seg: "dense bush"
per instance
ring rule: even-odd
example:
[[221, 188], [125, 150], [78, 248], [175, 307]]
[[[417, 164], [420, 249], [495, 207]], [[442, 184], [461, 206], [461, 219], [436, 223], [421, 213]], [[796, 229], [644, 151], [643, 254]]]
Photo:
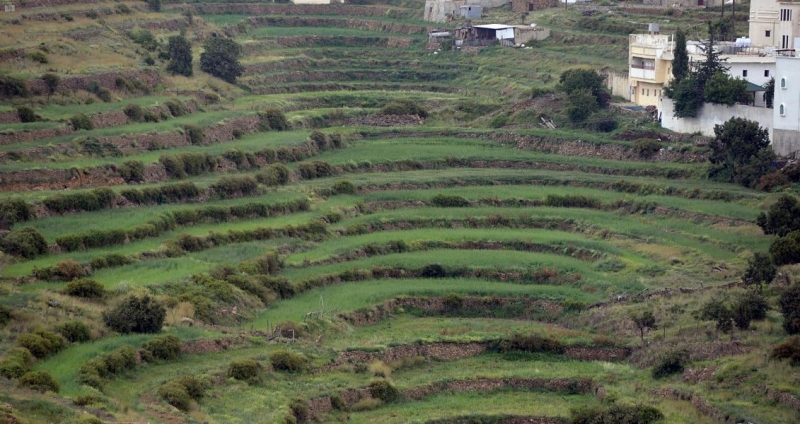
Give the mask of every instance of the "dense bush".
[[683, 372], [685, 366], [688, 359], [688, 352], [684, 350], [678, 350], [667, 353], [655, 366], [652, 371], [652, 376], [657, 379]]
[[339, 180], [332, 186], [333, 193], [338, 194], [356, 194], [356, 186], [349, 180]]
[[493, 345], [494, 350], [501, 353], [516, 352], [544, 352], [558, 354], [563, 354], [566, 350], [566, 346], [558, 340], [534, 335], [528, 335], [516, 334], [510, 338], [500, 340]]
[[119, 166], [117, 170], [120, 176], [124, 179], [126, 183], [139, 182], [144, 181], [144, 172], [145, 168], [142, 161], [134, 160], [126, 161], [121, 165]]
[[283, 111], [276, 108], [268, 108], [258, 114], [259, 118], [259, 130], [264, 131], [274, 130], [277, 131], [284, 131], [290, 129], [289, 123]]
[[789, 337], [783, 342], [774, 347], [771, 353], [771, 357], [775, 359], [789, 359], [792, 366], [796, 366], [800, 365], [800, 336], [795, 335]]
[[634, 142], [633, 150], [637, 153], [637, 155], [643, 158], [649, 158], [660, 151], [661, 145], [658, 141], [647, 139], [639, 139]]
[[4, 199], [0, 199], [0, 227], [10, 228], [13, 224], [26, 221], [34, 217], [33, 211], [30, 205], [20, 198], [6, 198]]
[[302, 354], [284, 350], [276, 350], [269, 355], [270, 362], [274, 370], [296, 373], [304, 371], [308, 365], [308, 359]]
[[28, 227], [16, 230], [9, 233], [0, 239], [0, 247], [4, 253], [15, 256], [31, 259], [43, 254], [47, 253], [48, 249], [47, 243], [44, 237], [34, 227]]
[[178, 117], [186, 115], [188, 112], [183, 102], [178, 99], [171, 99], [165, 103], [169, 110], [171, 115], [174, 117]]
[[379, 113], [382, 115], [416, 115], [421, 118], [426, 118], [428, 115], [428, 111], [413, 100], [407, 99], [395, 99], [380, 109]]
[[11, 319], [12, 317], [11, 310], [9, 307], [0, 304], [0, 326], [7, 324]]
[[131, 120], [135, 122], [141, 122], [144, 118], [144, 110], [140, 105], [136, 104], [129, 104], [124, 107], [123, 111], [127, 117]]
[[749, 285], [760, 285], [763, 283], [770, 283], [774, 278], [777, 272], [777, 269], [773, 263], [769, 255], [756, 252], [753, 257], [748, 260], [748, 267], [743, 276], [743, 281]]
[[55, 266], [52, 272], [52, 276], [65, 281], [71, 281], [83, 276], [87, 273], [82, 266], [76, 261], [68, 258], [67, 260], [59, 261]]
[[103, 313], [103, 318], [106, 325], [113, 330], [123, 334], [132, 333], [156, 333], [160, 331], [166, 314], [164, 306], [159, 302], [147, 295], [142, 297], [130, 296], [125, 299], [114, 308]]
[[65, 194], [57, 194], [44, 199], [43, 204], [52, 212], [61, 214], [72, 211], [93, 211], [108, 208], [116, 197], [116, 194], [110, 188], [104, 187], [91, 190]]
[[69, 282], [63, 289], [64, 293], [71, 296], [80, 297], [91, 299], [97, 299], [102, 298], [105, 294], [105, 290], [102, 284], [92, 279], [80, 279]]
[[228, 369], [228, 376], [238, 380], [245, 381], [252, 383], [258, 382], [260, 380], [261, 368], [260, 364], [254, 360], [242, 360], [240, 361], [235, 361], [230, 363]]
[[55, 393], [59, 393], [60, 387], [58, 383], [50, 374], [45, 371], [32, 371], [23, 375], [19, 380], [19, 386], [25, 387], [42, 392], [51, 391]]
[[769, 252], [775, 265], [779, 265], [792, 264], [800, 262], [800, 231], [793, 231], [784, 236], [774, 239], [770, 246]]
[[28, 55], [31, 60], [37, 62], [41, 64], [45, 64], [49, 63], [49, 60], [47, 56], [44, 52], [38, 51], [34, 51], [28, 54]]
[[84, 114], [79, 114], [70, 118], [70, 123], [75, 131], [82, 130], [94, 130], [94, 125], [90, 118]]
[[64, 346], [64, 341], [61, 336], [48, 330], [38, 329], [33, 332], [20, 335], [17, 339], [17, 344], [21, 347], [25, 348], [37, 358], [44, 358], [61, 350]]
[[27, 97], [29, 94], [25, 81], [23, 79], [14, 77], [9, 75], [0, 75], [0, 98], [23, 97]]
[[79, 369], [77, 378], [80, 383], [89, 385], [98, 389], [102, 387], [104, 380], [112, 378], [117, 375], [136, 367], [136, 351], [130, 346], [123, 346], [106, 354], [95, 357], [86, 363]]
[[25, 106], [17, 106], [16, 109], [17, 114], [21, 122], [25, 123], [36, 122], [38, 118], [35, 112], [31, 107]]
[[571, 424], [647, 424], [655, 422], [664, 418], [663, 414], [658, 410], [652, 407], [641, 405], [632, 406], [615, 404], [607, 408], [603, 408], [599, 406], [595, 406], [571, 411]]
[[68, 341], [75, 343], [85, 342], [91, 340], [91, 331], [88, 325], [80, 321], [71, 321], [62, 324], [56, 327], [56, 331]]
[[120, 194], [127, 200], [136, 204], [161, 204], [170, 202], [172, 203], [179, 202], [194, 198], [201, 194], [201, 190], [194, 183], [186, 181], [174, 184], [169, 184], [141, 189], [123, 189]]
[[306, 401], [302, 399], [298, 398], [294, 398], [289, 402], [289, 407], [297, 423], [306, 423], [310, 416], [310, 413], [308, 405]]
[[800, 334], [800, 284], [794, 284], [780, 295], [778, 303], [779, 303], [779, 307], [784, 317], [783, 327], [788, 334]]
[[258, 185], [255, 179], [249, 176], [226, 176], [212, 183], [210, 187], [217, 195], [224, 199], [250, 195], [255, 193], [257, 191]]
[[190, 407], [192, 399], [183, 385], [176, 381], [169, 381], [158, 388], [157, 394], [169, 404], [182, 411], [187, 412]]
[[67, 252], [95, 248], [99, 248], [123, 244], [127, 239], [127, 233], [121, 229], [110, 229], [106, 230], [91, 230], [81, 233], [69, 234], [56, 237], [55, 242], [62, 250]]
[[184, 131], [192, 145], [201, 145], [204, 140], [204, 132], [202, 128], [196, 125], [192, 124], [185, 124], [184, 127]]
[[[610, 94], [604, 83], [605, 76], [599, 74], [593, 70], [579, 69], [570, 69], [562, 73], [559, 78], [559, 89], [564, 92], [569, 96], [578, 92], [582, 92], [591, 97], [586, 97], [586, 102], [594, 109], [607, 107], [610, 101]], [[579, 97], [585, 97], [583, 94]]]
[[154, 338], [146, 342], [143, 346], [143, 350], [147, 351], [149, 355], [148, 356], [154, 359], [166, 360], [170, 360], [178, 358], [181, 356], [181, 343], [179, 338], [173, 335], [162, 335]]
[[388, 381], [383, 379], [371, 382], [368, 386], [368, 389], [372, 397], [387, 403], [393, 402], [399, 399], [400, 393], [396, 387]]
[[461, 196], [453, 195], [437, 194], [431, 198], [431, 204], [435, 206], [444, 207], [465, 207], [469, 206], [469, 200]]
[[271, 165], [266, 169], [256, 174], [256, 178], [259, 183], [270, 186], [284, 185], [289, 181], [290, 171], [284, 164], [276, 163]]
[[441, 265], [437, 264], [428, 264], [423, 267], [420, 271], [420, 276], [424, 278], [443, 278], [447, 276], [447, 272]]
[[321, 161], [315, 161], [311, 162], [302, 162], [298, 164], [298, 171], [300, 172], [301, 178], [306, 179], [322, 178], [334, 175], [334, 168], [329, 163]]

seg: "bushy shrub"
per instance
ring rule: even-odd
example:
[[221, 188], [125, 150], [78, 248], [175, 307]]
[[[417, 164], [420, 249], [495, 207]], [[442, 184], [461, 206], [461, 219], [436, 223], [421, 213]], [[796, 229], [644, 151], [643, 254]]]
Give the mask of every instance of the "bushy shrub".
[[392, 101], [379, 110], [380, 115], [416, 115], [421, 118], [426, 118], [428, 115], [428, 111], [413, 100], [407, 99], [397, 99]]
[[125, 161], [122, 165], [118, 167], [118, 171], [120, 175], [125, 181], [126, 183], [139, 182], [144, 181], [144, 172], [145, 168], [143, 162], [138, 160], [132, 160], [128, 161]]
[[196, 125], [192, 124], [187, 124], [184, 126], [184, 130], [190, 141], [192, 145], [201, 145], [204, 140], [204, 132], [202, 128]]
[[22, 105], [24, 106], [17, 106], [16, 109], [17, 114], [21, 122], [25, 123], [36, 122], [38, 118], [34, 110], [30, 107]]
[[289, 181], [290, 171], [285, 165], [278, 163], [271, 165], [263, 171], [256, 174], [256, 178], [259, 183], [270, 186], [284, 185]]
[[127, 104], [123, 110], [126, 116], [131, 120], [135, 122], [141, 122], [144, 118], [144, 110], [140, 105], [136, 104]]
[[603, 408], [599, 406], [589, 407], [571, 411], [572, 417], [570, 421], [571, 424], [649, 424], [665, 418], [659, 410], [649, 406], [639, 405], [634, 406], [615, 404], [607, 408]]
[[28, 97], [29, 93], [25, 81], [26, 80], [8, 75], [0, 75], [0, 98], [24, 97]]
[[295, 398], [289, 403], [289, 407], [294, 417], [298, 423], [306, 423], [310, 416], [310, 413], [307, 402], [303, 399]]
[[51, 391], [55, 393], [59, 393], [60, 387], [58, 383], [50, 374], [45, 371], [32, 371], [23, 375], [19, 380], [19, 386], [25, 387], [42, 392]]
[[85, 342], [91, 340], [91, 331], [88, 325], [80, 321], [71, 321], [62, 324], [56, 327], [56, 331], [68, 341], [75, 343]]
[[469, 206], [469, 200], [461, 196], [454, 195], [436, 194], [431, 200], [431, 204], [435, 206], [444, 207], [464, 207]]
[[328, 148], [328, 140], [324, 133], [315, 130], [310, 134], [309, 139], [310, 140], [315, 143], [315, 144], [319, 150], [324, 150]]
[[769, 252], [775, 265], [779, 265], [792, 264], [800, 262], [800, 231], [794, 231], [785, 235], [785, 236], [774, 239], [770, 246]]
[[259, 118], [259, 130], [264, 131], [274, 130], [277, 131], [284, 131], [290, 129], [289, 123], [283, 111], [276, 108], [268, 108], [258, 114]]
[[147, 295], [142, 297], [130, 296], [125, 299], [114, 308], [103, 313], [103, 318], [106, 325], [113, 330], [123, 334], [132, 333], [155, 333], [161, 330], [166, 313], [164, 306], [159, 302]]
[[180, 384], [184, 387], [191, 398], [198, 401], [205, 397], [206, 383], [203, 379], [188, 375], [173, 380]]
[[771, 357], [775, 359], [789, 359], [792, 366], [796, 366], [800, 365], [800, 336], [795, 335], [789, 337], [783, 342], [774, 347], [771, 353]]
[[85, 271], [83, 267], [76, 261], [71, 259], [66, 260], [56, 263], [53, 272], [54, 276], [62, 280], [67, 281], [71, 281], [75, 279], [79, 278], [85, 275]]
[[180, 410], [186, 412], [189, 410], [192, 399], [183, 385], [176, 381], [169, 381], [160, 387], [157, 392], [159, 396], [171, 405]]
[[238, 380], [245, 381], [252, 383], [260, 381], [261, 368], [260, 364], [254, 360], [242, 360], [229, 363], [228, 376]]
[[187, 110], [184, 104], [180, 100], [176, 99], [171, 99], [165, 103], [168, 108], [170, 112], [173, 117], [178, 117], [183, 116], [187, 114]]
[[637, 153], [637, 155], [643, 158], [649, 158], [660, 151], [661, 145], [658, 141], [647, 139], [639, 139], [634, 142], [633, 150]]
[[688, 359], [688, 352], [685, 350], [678, 350], [667, 353], [655, 366], [652, 371], [652, 376], [657, 379], [683, 372], [686, 363]]
[[0, 305], [0, 326], [7, 324], [11, 319], [12, 318], [11, 309], [8, 307], [4, 305]]
[[308, 364], [308, 359], [302, 354], [284, 350], [279, 350], [272, 352], [269, 356], [270, 362], [274, 370], [296, 373], [304, 371]]
[[15, 256], [31, 259], [43, 254], [47, 253], [48, 249], [47, 243], [45, 239], [39, 231], [32, 227], [27, 227], [21, 229], [15, 230], [9, 233], [0, 240], [0, 247], [4, 253]]
[[0, 362], [0, 376], [4, 377], [8, 379], [16, 379], [20, 377], [26, 373], [28, 369], [22, 362], [14, 358], [3, 358]]
[[528, 335], [516, 334], [510, 338], [501, 340], [496, 343], [495, 350], [501, 353], [518, 352], [544, 352], [558, 354], [563, 354], [566, 350], [566, 346], [558, 340], [550, 338], [533, 335]]
[[104, 297], [105, 291], [103, 285], [96, 281], [91, 279], [78, 279], [70, 282], [63, 289], [64, 293], [71, 296], [92, 299], [98, 299]]
[[784, 317], [783, 328], [789, 334], [800, 334], [800, 284], [794, 284], [780, 295], [778, 303], [779, 303], [779, 307]]
[[181, 343], [179, 338], [173, 335], [162, 335], [154, 338], [148, 341], [143, 345], [143, 349], [147, 351], [151, 357], [155, 359], [168, 360], [176, 359], [181, 356]]
[[368, 389], [372, 397], [387, 403], [393, 402], [399, 399], [400, 393], [396, 387], [387, 380], [377, 380], [369, 383]]
[[250, 195], [256, 192], [258, 188], [258, 184], [254, 178], [247, 176], [233, 176], [229, 177], [224, 177], [211, 184], [210, 188], [219, 196], [222, 198], [232, 198], [242, 196]]
[[45, 198], [43, 202], [46, 207], [52, 212], [60, 214], [71, 211], [91, 211], [98, 210], [109, 207], [116, 197], [114, 191], [107, 187], [102, 187], [96, 189], [67, 194], [58, 194]]
[[70, 118], [70, 123], [75, 131], [82, 130], [90, 130], [94, 129], [94, 125], [90, 118], [84, 114], [79, 114]]
[[64, 341], [60, 336], [48, 330], [38, 329], [33, 332], [20, 335], [17, 340], [18, 345], [28, 350], [31, 354], [37, 358], [44, 358], [61, 350], [64, 346]]
[[9, 227], [16, 223], [26, 221], [30, 219], [34, 216], [33, 211], [30, 205], [21, 198], [12, 198], [0, 199], [0, 224]]
[[132, 346], [122, 346], [106, 354], [95, 357], [83, 365], [78, 371], [77, 380], [81, 383], [100, 389], [106, 379], [110, 379], [117, 375], [136, 367], [136, 352]]
[[335, 194], [356, 194], [356, 185], [349, 180], [339, 180], [334, 184], [332, 189]]

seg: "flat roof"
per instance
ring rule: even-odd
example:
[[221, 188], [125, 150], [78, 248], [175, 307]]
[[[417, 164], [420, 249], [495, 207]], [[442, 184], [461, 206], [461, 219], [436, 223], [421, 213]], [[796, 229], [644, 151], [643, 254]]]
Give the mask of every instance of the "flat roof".
[[475, 25], [472, 27], [486, 29], [499, 30], [503, 29], [512, 28], [512, 27], [508, 25], [494, 24], [487, 24], [483, 25]]

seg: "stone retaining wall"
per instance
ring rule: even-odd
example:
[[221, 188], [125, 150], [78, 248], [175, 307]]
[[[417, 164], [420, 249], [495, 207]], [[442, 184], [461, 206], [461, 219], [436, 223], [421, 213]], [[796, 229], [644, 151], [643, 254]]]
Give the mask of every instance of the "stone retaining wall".
[[[130, 81], [139, 81], [148, 87], [154, 87], [162, 82], [161, 76], [157, 68], [145, 68], [143, 69], [123, 69], [95, 74], [76, 76], [66, 76], [62, 77], [59, 85], [60, 89], [77, 90], [86, 90], [90, 83], [96, 82], [101, 87], [113, 90], [117, 89], [116, 84], [117, 78], [121, 76]], [[26, 82], [28, 89], [32, 91], [37, 90], [43, 92], [47, 90], [45, 82], [39, 78], [34, 78]]]

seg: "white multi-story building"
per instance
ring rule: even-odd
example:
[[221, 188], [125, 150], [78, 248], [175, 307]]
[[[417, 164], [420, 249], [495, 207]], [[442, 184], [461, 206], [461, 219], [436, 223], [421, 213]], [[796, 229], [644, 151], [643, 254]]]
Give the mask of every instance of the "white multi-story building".
[[773, 150], [778, 154], [784, 156], [795, 154], [800, 150], [800, 58], [782, 56], [777, 58], [776, 67], [773, 118], [773, 135], [772, 140]]
[[768, 47], [781, 50], [792, 50], [800, 47], [800, 3], [781, 2], [776, 0], [751, 0], [749, 22], [749, 37], [753, 46]]

